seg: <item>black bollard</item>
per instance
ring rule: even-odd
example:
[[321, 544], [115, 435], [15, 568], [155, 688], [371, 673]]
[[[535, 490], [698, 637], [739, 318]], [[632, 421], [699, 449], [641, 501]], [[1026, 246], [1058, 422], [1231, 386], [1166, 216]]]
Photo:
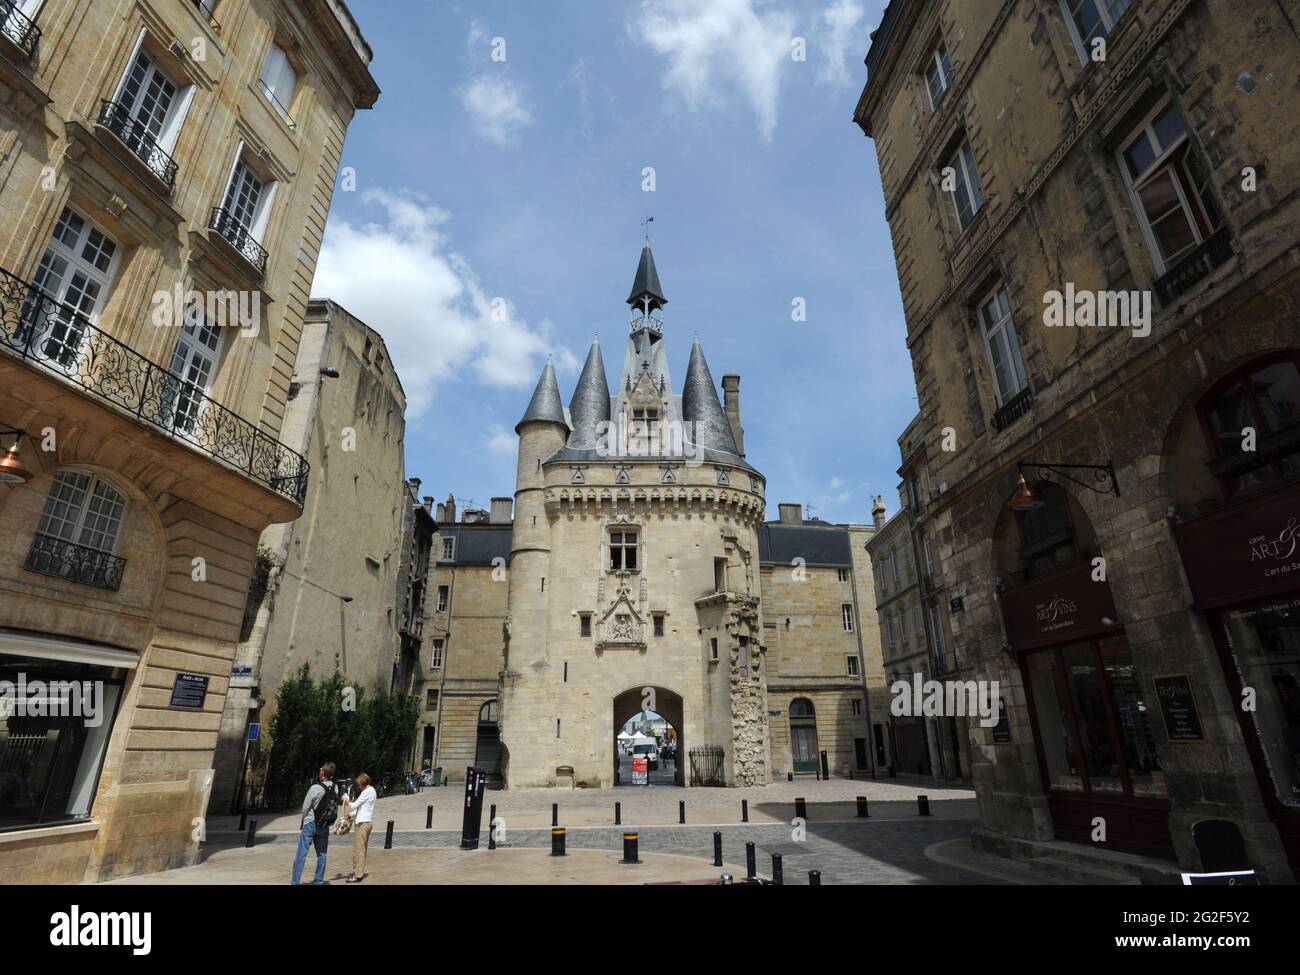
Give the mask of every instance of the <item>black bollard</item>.
[[615, 806], [614, 825], [621, 825], [621, 802], [615, 802]]
[[793, 771], [787, 770], [787, 781], [792, 783], [793, 779]]
[[558, 826], [558, 803], [552, 803], [552, 827]]
[[634, 832], [625, 832], [623, 835], [623, 859], [618, 862], [625, 864], [633, 865], [641, 862], [638, 857], [638, 850], [639, 834]]
[[820, 767], [815, 768], [815, 781], [821, 781], [821, 774]]
[[494, 805], [492, 815], [489, 822], [489, 836], [488, 847], [489, 851], [497, 849], [496, 838], [495, 807]]
[[257, 830], [258, 820], [254, 818], [249, 821], [247, 830], [245, 846], [250, 848], [254, 845], [256, 830]]
[[820, 760], [821, 778], [824, 780], [829, 781], [830, 777], [828, 763], [828, 753], [825, 751], [820, 751]]
[[928, 798], [926, 795], [918, 795], [917, 799], [918, 805], [918, 814], [921, 816], [929, 816], [930, 812]]
[[772, 885], [783, 885], [783, 874], [782, 855], [775, 852], [772, 856]]
[[394, 821], [390, 820], [387, 823], [384, 847], [387, 850], [392, 849], [393, 845], [393, 841]]
[[240, 819], [238, 829], [238, 831], [243, 832], [247, 829], [247, 810], [241, 810]]
[[722, 836], [721, 832], [715, 831], [713, 834], [714, 856], [713, 866], [718, 867], [723, 866], [722, 853]]
[[679, 800], [679, 824], [686, 824], [686, 804], [684, 800]]
[[566, 828], [560, 827], [554, 827], [551, 831], [552, 846], [551, 855], [561, 857], [565, 855]]
[[807, 820], [806, 800], [802, 797], [797, 797], [795, 800], [795, 813], [796, 817]]
[[890, 778], [896, 778], [898, 773], [896, 767], [892, 764], [888, 766], [888, 774]]
[[809, 886], [817, 886], [821, 885], [821, 875], [820, 871], [814, 870], [810, 870], [808, 874], [809, 882]]
[[756, 867], [756, 848], [754, 842], [746, 842], [746, 863], [747, 873], [746, 882], [751, 883], [755, 882], [757, 878]]
[[857, 816], [860, 818], [868, 818], [869, 816], [867, 798], [863, 796], [859, 796], [856, 798], [857, 810]]
[[853, 769], [850, 767], [848, 776], [851, 781], [855, 778]]
[[742, 800], [742, 822], [749, 822], [748, 805], [747, 800]]
[[433, 806], [428, 804], [426, 812], [426, 829], [431, 829], [433, 820]]

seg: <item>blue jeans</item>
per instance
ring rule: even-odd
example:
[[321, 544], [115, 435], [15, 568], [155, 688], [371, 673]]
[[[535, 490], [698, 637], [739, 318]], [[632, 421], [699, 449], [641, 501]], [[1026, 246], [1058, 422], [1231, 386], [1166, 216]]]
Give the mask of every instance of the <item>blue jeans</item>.
[[326, 868], [329, 833], [328, 827], [318, 829], [314, 817], [309, 819], [302, 825], [299, 846], [293, 865], [292, 884], [296, 885], [300, 883], [309, 848], [314, 845], [317, 857], [314, 884], [323, 885]]

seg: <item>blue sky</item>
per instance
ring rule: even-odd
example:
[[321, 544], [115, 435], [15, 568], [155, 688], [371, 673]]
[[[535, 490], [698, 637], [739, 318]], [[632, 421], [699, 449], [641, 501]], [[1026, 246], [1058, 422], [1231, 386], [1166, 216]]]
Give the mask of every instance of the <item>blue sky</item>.
[[[342, 165], [356, 169], [356, 190], [336, 194], [313, 295], [336, 299], [384, 335], [408, 395], [407, 472], [423, 479], [422, 493], [479, 501], [513, 493], [515, 425], [548, 353], [553, 353], [566, 402], [593, 334], [599, 334], [613, 386], [627, 334], [626, 299], [636, 266], [646, 214], [667, 304], [664, 323], [673, 381], [679, 390], [694, 333], [699, 335], [715, 378], [738, 371], [748, 459], [768, 478], [769, 518], [780, 501], [802, 501], [826, 520], [868, 522], [871, 495], [884, 494], [891, 512], [896, 505], [897, 437], [917, 408], [873, 145], [850, 120], [866, 73], [862, 61], [885, 0], [559, 0], [547, 3], [348, 0], [375, 53], [373, 71], [384, 92], [374, 110], [359, 113], [350, 130]], [[806, 301], [807, 321], [792, 321], [792, 301]], [[804, 38], [806, 60], [792, 58], [793, 38]], [[655, 190], [643, 191], [643, 168], [654, 168]]]

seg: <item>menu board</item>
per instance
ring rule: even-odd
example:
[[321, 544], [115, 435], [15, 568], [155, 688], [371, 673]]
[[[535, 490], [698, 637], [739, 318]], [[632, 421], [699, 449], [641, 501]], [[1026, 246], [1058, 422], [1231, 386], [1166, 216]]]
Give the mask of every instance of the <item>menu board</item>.
[[1168, 740], [1172, 742], [1192, 742], [1205, 740], [1189, 674], [1157, 676], [1153, 678], [1162, 718]]

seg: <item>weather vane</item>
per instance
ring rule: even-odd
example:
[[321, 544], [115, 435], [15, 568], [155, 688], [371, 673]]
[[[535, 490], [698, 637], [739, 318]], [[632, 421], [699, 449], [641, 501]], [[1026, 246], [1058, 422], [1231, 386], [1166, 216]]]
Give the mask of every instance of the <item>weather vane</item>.
[[641, 223], [646, 239], [648, 239], [648, 225], [654, 221], [653, 216], [647, 215], [645, 219]]

